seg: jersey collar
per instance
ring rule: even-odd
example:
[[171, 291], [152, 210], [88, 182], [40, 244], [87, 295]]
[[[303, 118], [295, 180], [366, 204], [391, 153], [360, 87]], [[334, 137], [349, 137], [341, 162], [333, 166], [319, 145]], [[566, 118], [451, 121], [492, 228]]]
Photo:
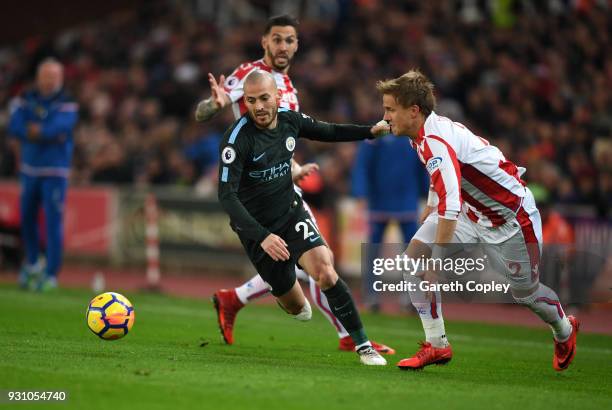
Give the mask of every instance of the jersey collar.
[[420, 144], [423, 140], [425, 136], [425, 125], [430, 121], [431, 121], [436, 114], [432, 111], [427, 117], [425, 121], [418, 131], [417, 137], [415, 141], [415, 143], [420, 145]]

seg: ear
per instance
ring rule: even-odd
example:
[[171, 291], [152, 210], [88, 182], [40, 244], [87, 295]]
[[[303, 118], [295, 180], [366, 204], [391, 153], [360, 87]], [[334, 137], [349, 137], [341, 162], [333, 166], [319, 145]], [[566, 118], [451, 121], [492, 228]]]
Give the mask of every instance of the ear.
[[280, 104], [282, 97], [282, 91], [279, 89], [277, 89], [277, 107], [278, 105], [280, 108]]
[[261, 38], [261, 46], [265, 53], [267, 46], [268, 39], [266, 35], [263, 35]]

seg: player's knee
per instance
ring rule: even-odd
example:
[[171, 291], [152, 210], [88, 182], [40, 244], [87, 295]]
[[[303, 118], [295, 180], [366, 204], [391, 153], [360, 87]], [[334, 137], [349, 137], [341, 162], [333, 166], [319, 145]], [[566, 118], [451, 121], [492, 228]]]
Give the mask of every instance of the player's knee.
[[417, 259], [421, 257], [431, 257], [431, 250], [430, 246], [416, 239], [412, 239], [409, 244], [405, 252], [408, 257]]
[[319, 287], [323, 290], [328, 289], [334, 286], [337, 282], [338, 278], [337, 274], [331, 264], [322, 264], [318, 270], [318, 278], [317, 283]]
[[534, 286], [528, 289], [518, 288], [511, 287], [511, 291], [513, 299], [519, 304], [525, 304], [527, 305], [533, 302], [533, 300], [536, 296], [536, 293], [539, 287], [539, 283]]

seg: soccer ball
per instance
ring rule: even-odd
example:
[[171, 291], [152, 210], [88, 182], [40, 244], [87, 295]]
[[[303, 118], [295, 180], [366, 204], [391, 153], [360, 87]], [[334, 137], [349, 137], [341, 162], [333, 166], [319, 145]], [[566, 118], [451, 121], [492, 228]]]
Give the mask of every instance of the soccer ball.
[[129, 332], [133, 325], [135, 318], [134, 309], [130, 301], [124, 296], [118, 293], [112, 292], [107, 292], [99, 295], [92, 299], [87, 308], [86, 315], [87, 325], [92, 332], [104, 340], [115, 340], [123, 337]]

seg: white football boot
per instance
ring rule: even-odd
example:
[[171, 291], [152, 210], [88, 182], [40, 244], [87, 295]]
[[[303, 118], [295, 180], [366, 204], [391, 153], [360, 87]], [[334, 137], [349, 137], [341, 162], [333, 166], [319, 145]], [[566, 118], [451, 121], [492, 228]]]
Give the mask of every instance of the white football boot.
[[382, 366], [387, 365], [387, 361], [371, 346], [364, 346], [357, 350], [357, 354], [359, 355], [361, 363], [365, 365]]

